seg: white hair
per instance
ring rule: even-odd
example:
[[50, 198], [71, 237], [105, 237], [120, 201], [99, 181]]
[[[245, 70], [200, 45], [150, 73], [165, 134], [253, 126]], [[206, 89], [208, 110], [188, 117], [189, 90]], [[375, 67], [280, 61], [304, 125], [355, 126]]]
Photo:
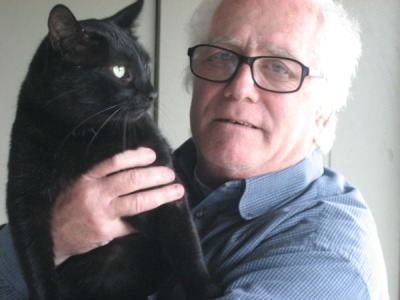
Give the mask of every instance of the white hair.
[[[189, 47], [194, 46], [199, 44], [208, 43], [212, 22], [213, 17], [215, 12], [222, 1], [223, 0], [202, 0], [197, 7], [194, 12], [190, 20], [187, 27], [188, 45]], [[188, 65], [186, 69], [186, 74], [184, 78], [184, 83], [188, 92], [191, 90], [192, 84], [193, 76]]]
[[[320, 29], [320, 35], [319, 42], [316, 46], [317, 55], [320, 58], [317, 67], [324, 75], [326, 79], [326, 83], [319, 100], [323, 111], [330, 115], [329, 121], [316, 141], [323, 153], [328, 153], [332, 146], [335, 138], [335, 134], [337, 119], [337, 114], [345, 107], [350, 94], [350, 88], [356, 73], [359, 59], [361, 55], [361, 46], [360, 31], [358, 23], [345, 11], [342, 5], [338, 1], [326, 0], [310, 0], [320, 11], [323, 20]], [[213, 16], [217, 8], [220, 4], [222, 0], [202, 0], [192, 16], [188, 25], [188, 34], [190, 46], [208, 42]], [[187, 88], [191, 87], [193, 77], [188, 67], [185, 80]]]
[[323, 153], [328, 153], [331, 149], [334, 141], [338, 114], [346, 105], [347, 101], [350, 97], [350, 90], [354, 77], [355, 79], [359, 59], [362, 51], [361, 46], [360, 29], [357, 21], [351, 17], [344, 9], [342, 5], [338, 1], [316, 0], [312, 0], [320, 10], [323, 16], [323, 23], [320, 29], [320, 43], [317, 49], [320, 59], [318, 68], [324, 75], [327, 81], [326, 88], [320, 100], [322, 109], [331, 113], [331, 117], [329, 121], [320, 136], [317, 142]]

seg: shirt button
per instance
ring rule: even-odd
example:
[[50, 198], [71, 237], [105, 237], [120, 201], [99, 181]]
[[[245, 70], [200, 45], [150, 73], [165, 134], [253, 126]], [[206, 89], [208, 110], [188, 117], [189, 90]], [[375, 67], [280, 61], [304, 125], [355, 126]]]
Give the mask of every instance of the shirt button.
[[198, 219], [202, 218], [204, 215], [204, 210], [200, 209], [202, 210], [197, 210], [199, 211], [195, 212], [195, 217]]

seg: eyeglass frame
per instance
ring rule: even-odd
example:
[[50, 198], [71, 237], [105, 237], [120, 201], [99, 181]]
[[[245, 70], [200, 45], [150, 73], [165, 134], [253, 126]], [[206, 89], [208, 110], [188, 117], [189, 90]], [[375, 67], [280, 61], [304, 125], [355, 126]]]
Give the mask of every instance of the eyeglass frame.
[[[295, 59], [287, 57], [281, 56], [252, 56], [254, 57], [245, 56], [232, 50], [222, 47], [214, 45], [208, 44], [199, 44], [192, 47], [188, 48], [187, 53], [190, 59], [190, 67], [191, 71], [195, 76], [199, 78], [207, 81], [221, 83], [228, 82], [234, 79], [242, 65], [246, 64], [250, 66], [253, 81], [257, 87], [263, 90], [275, 93], [286, 94], [290, 93], [294, 93], [300, 90], [303, 84], [305, 77], [310, 77], [321, 78], [326, 79], [322, 73], [315, 70], [305, 65], [299, 61]], [[295, 90], [285, 91], [279, 91], [268, 89], [260, 85], [256, 80], [254, 75], [253, 66], [256, 60], [263, 58], [272, 58], [283, 59], [291, 61], [301, 66], [302, 71], [300, 81], [298, 86]], [[234, 55], [238, 58], [238, 62], [236, 67], [234, 71], [228, 79], [222, 80], [214, 80], [206, 78], [197, 74], [193, 69], [193, 55], [196, 49], [204, 46], [218, 49], [229, 52]]]

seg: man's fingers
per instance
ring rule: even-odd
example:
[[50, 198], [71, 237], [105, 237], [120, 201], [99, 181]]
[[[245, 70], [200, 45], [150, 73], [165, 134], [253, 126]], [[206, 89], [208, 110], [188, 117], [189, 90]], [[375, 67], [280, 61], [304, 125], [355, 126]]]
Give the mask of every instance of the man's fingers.
[[170, 168], [162, 166], [157, 166], [151, 167], [133, 169], [120, 172], [108, 177], [102, 178], [102, 183], [101, 187], [105, 190], [101, 193], [104, 193], [112, 199], [118, 197], [142, 190], [167, 184], [172, 182], [175, 178], [175, 173]]
[[133, 150], [128, 150], [114, 156], [98, 164], [91, 169], [85, 176], [90, 178], [95, 179], [101, 178], [113, 173], [123, 170], [137, 167], [146, 166], [154, 162], [156, 158], [156, 154], [152, 149], [140, 147], [140, 148]]
[[151, 190], [145, 191], [124, 196], [124, 197], [117, 198], [112, 201], [116, 217], [124, 217], [134, 215], [156, 208], [161, 205], [170, 202], [177, 200], [182, 198], [184, 194], [184, 190], [183, 185], [177, 184], [170, 185]]

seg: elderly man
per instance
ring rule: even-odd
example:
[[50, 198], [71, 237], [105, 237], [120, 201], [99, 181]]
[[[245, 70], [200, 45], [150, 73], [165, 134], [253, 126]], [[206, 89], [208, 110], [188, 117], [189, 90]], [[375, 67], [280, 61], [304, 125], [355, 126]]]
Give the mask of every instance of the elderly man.
[[[222, 299], [388, 299], [385, 267], [373, 218], [359, 191], [337, 172], [323, 167], [321, 153], [329, 150], [333, 141], [337, 111], [344, 106], [360, 53], [360, 45], [357, 26], [350, 21], [339, 4], [324, 0], [204, 0], [194, 14], [190, 26], [191, 47], [188, 51], [191, 74], [187, 76], [193, 89], [191, 112], [192, 137], [175, 152], [176, 168], [185, 186], [203, 248], [206, 263], [214, 279], [223, 289]], [[97, 166], [63, 193], [58, 200], [52, 219], [55, 259], [59, 263], [71, 256], [86, 252], [115, 238], [136, 231], [124, 223], [120, 217], [139, 213], [179, 198], [183, 192], [182, 186], [170, 183], [175, 175], [171, 170], [159, 167], [145, 167], [154, 160], [154, 153], [148, 148], [123, 153]], [[2, 266], [0, 274], [0, 294], [21, 296], [26, 293], [14, 256], [7, 227], [0, 232], [2, 252], [9, 258], [2, 262], [12, 274], [12, 278]], [[105, 175], [130, 168], [134, 169], [109, 176]], [[129, 191], [136, 193], [121, 197]]]

